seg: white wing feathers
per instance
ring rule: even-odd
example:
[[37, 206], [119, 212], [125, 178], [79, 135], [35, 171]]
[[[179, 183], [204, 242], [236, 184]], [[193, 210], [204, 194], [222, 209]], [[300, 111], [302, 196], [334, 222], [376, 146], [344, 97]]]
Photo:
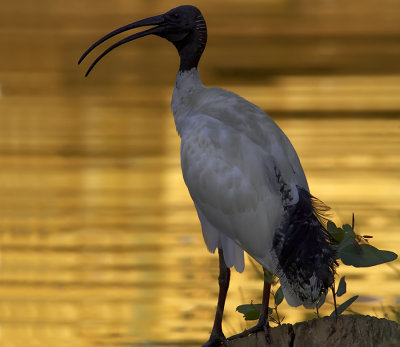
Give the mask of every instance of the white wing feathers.
[[217, 246], [223, 248], [227, 265], [234, 266], [239, 272], [243, 271], [244, 266], [242, 249], [245, 250], [271, 271], [274, 271], [274, 265], [270, 256], [273, 236], [283, 214], [282, 196], [280, 189], [280, 181], [284, 181], [291, 193], [292, 203], [296, 203], [298, 198], [296, 184], [308, 190], [307, 183], [297, 156], [288, 139], [274, 122], [262, 110], [233, 93], [219, 89], [213, 88], [203, 90], [186, 119], [180, 132], [182, 137], [181, 156], [183, 176], [197, 210], [202, 226], [204, 238], [209, 250], [213, 252]]
[[208, 221], [199, 208], [195, 204], [202, 227], [203, 235], [207, 247], [210, 252], [214, 253], [217, 247], [222, 247], [224, 254], [224, 259], [226, 264], [230, 269], [233, 265], [238, 272], [243, 272], [245, 266], [244, 261], [244, 253], [242, 248], [238, 246], [235, 242], [224, 234], [220, 232]]

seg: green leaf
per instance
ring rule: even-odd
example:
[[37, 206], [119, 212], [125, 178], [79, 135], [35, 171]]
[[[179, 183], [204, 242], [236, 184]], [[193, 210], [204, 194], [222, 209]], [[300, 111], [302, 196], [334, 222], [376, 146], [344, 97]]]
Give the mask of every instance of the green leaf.
[[275, 305], [277, 306], [282, 302], [284, 297], [283, 292], [281, 286], [280, 286], [278, 290], [276, 292], [274, 296], [275, 301]]
[[[262, 304], [256, 304], [250, 303], [252, 304], [248, 304], [237, 306], [236, 310], [244, 315], [245, 320], [255, 320], [259, 319], [261, 310], [262, 308]], [[272, 314], [272, 308], [268, 308], [268, 315]]]
[[357, 241], [354, 239], [356, 239], [356, 235], [352, 229], [350, 225], [343, 225], [343, 234], [344, 236], [342, 240], [339, 245], [339, 253], [340, 251], [340, 250], [351, 245], [352, 245], [355, 247], [359, 246], [358, 245]]
[[338, 287], [336, 294], [339, 297], [346, 293], [346, 285], [345, 276], [344, 276], [340, 279]]
[[[350, 238], [347, 238], [340, 243], [338, 249], [338, 253], [337, 255], [340, 259], [341, 257], [341, 253], [343, 250], [344, 249], [348, 249], [346, 248], [352, 247], [354, 248], [353, 251], [353, 252], [357, 252], [357, 251], [358, 250], [353, 247], [356, 247], [358, 246], [358, 243], [354, 240]], [[359, 254], [361, 252], [359, 251], [358, 251]]]
[[329, 220], [327, 223], [327, 230], [330, 234], [333, 231], [337, 230], [335, 229], [337, 228], [335, 223]]
[[324, 303], [326, 298], [326, 293], [323, 293], [319, 299], [317, 305], [318, 310]]
[[337, 228], [334, 222], [330, 221], [328, 221], [327, 226], [327, 230], [330, 235], [335, 239], [335, 241], [339, 242], [339, 243], [343, 241], [345, 235], [344, 231], [340, 228]]
[[252, 304], [247, 304], [238, 306], [236, 309], [236, 310], [244, 315], [245, 320], [256, 320], [259, 318], [261, 309], [262, 308], [262, 304], [254, 304], [250, 303]]
[[369, 267], [392, 261], [397, 259], [397, 254], [390, 251], [380, 250], [368, 244], [359, 244], [354, 241], [353, 244], [350, 244], [342, 248], [339, 248], [339, 256], [343, 263], [347, 265], [351, 265], [355, 267]]
[[[337, 314], [339, 315], [343, 313], [359, 296], [357, 295], [355, 296], [354, 296], [337, 307]], [[334, 310], [329, 317], [334, 317], [336, 315], [335, 312]]]
[[348, 224], [346, 224], [342, 226], [342, 228], [345, 234], [345, 237], [350, 237], [354, 239], [355, 239], [356, 235], [354, 231], [350, 225]]
[[[347, 225], [343, 225], [343, 229], [339, 229], [343, 231], [343, 237], [341, 241], [340, 242], [338, 249], [338, 253], [339, 259], [341, 256], [341, 251], [345, 248], [349, 247], [353, 247], [357, 248], [358, 244], [356, 240], [355, 241], [356, 235], [349, 224], [345, 224]], [[358, 250], [354, 249], [355, 253]]]

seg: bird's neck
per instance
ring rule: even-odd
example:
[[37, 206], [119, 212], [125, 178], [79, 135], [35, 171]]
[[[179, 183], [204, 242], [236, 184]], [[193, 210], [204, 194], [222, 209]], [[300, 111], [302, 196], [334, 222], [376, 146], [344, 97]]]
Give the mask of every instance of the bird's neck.
[[194, 31], [189, 35], [182, 40], [183, 41], [174, 42], [175, 47], [177, 48], [180, 58], [180, 63], [179, 72], [188, 71], [192, 69], [197, 67], [202, 54], [205, 48], [207, 40], [207, 36], [205, 26], [204, 29]]
[[171, 106], [178, 133], [181, 137], [185, 121], [199, 101], [199, 93], [205, 88], [201, 81], [197, 68], [191, 68], [193, 69], [182, 71], [180, 69], [176, 77], [175, 86], [172, 97]]
[[181, 50], [179, 51], [180, 61], [179, 71], [181, 72], [190, 70], [197, 67], [201, 56], [201, 52], [199, 52], [199, 49], [191, 48], [190, 46], [186, 46]]

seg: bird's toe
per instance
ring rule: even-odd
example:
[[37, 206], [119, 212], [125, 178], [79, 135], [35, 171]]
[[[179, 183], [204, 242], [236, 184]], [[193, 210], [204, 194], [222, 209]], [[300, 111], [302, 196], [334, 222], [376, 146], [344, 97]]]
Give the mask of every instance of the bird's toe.
[[271, 339], [269, 331], [269, 324], [267, 323], [268, 324], [264, 324], [262, 328], [263, 328], [265, 340], [267, 344], [267, 345], [271, 344]]
[[231, 343], [227, 340], [223, 334], [212, 334], [210, 337], [210, 338], [206, 343], [201, 346], [204, 347], [218, 347], [222, 346], [229, 347], [231, 346]]
[[259, 320], [258, 324], [246, 330], [241, 333], [235, 335], [228, 338], [230, 341], [238, 338], [242, 338], [258, 332], [263, 330], [265, 338], [265, 341], [267, 345], [271, 344], [271, 340], [269, 332], [269, 326], [268, 322], [263, 322], [265, 321], [260, 322]]

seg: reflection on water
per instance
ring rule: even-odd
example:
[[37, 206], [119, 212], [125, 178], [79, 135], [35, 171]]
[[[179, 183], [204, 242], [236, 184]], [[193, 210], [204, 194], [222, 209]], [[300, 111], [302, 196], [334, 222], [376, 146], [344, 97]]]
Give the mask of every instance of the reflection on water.
[[[199, 223], [181, 176], [179, 161], [179, 144], [169, 107], [177, 59], [174, 49], [157, 38], [149, 38], [117, 51], [98, 66], [90, 78], [83, 79], [84, 68], [76, 69], [76, 59], [89, 43], [110, 30], [133, 20], [163, 11], [177, 4], [160, 0], [157, 6], [144, 3], [132, 10], [132, 2], [116, 1], [112, 6], [91, 1], [73, 2], [67, 9], [62, 1], [1, 2], [0, 44], [5, 47], [0, 64], [0, 236], [1, 253], [0, 282], [0, 346], [48, 346], [189, 345], [197, 346], [207, 339], [211, 326], [217, 294], [217, 257], [208, 254], [202, 240]], [[356, 228], [360, 233], [373, 235], [376, 246], [399, 252], [400, 170], [400, 76], [398, 36], [399, 10], [379, 2], [359, 5], [355, 2], [299, 2], [293, 7], [280, 0], [263, 3], [238, 1], [226, 8], [224, 2], [202, 2], [201, 7], [209, 22], [209, 44], [201, 68], [204, 83], [232, 89], [269, 111], [292, 140], [302, 160], [313, 193], [334, 207], [338, 220], [349, 222], [353, 211], [356, 215]], [[359, 294], [364, 299], [354, 305], [355, 311], [374, 314], [373, 307], [400, 301], [398, 274], [384, 264], [376, 269], [360, 270], [342, 269], [347, 278], [349, 294]], [[244, 275], [233, 273], [224, 324], [226, 334], [233, 334], [247, 326], [234, 307], [260, 298], [262, 284], [254, 268], [248, 265]], [[289, 323], [303, 319], [310, 311], [285, 307], [282, 311]]]

